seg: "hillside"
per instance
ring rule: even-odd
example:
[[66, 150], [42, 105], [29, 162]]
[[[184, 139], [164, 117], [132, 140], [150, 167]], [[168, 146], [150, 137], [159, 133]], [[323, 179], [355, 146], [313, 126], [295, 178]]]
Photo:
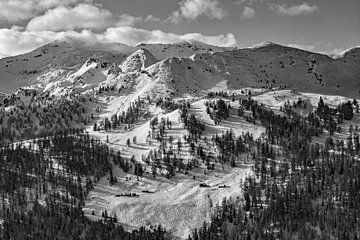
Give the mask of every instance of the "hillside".
[[[94, 141], [102, 144], [110, 155], [93, 153], [81, 144], [72, 144], [73, 139], [63, 140], [65, 144], [60, 146], [75, 155], [70, 158], [57, 156], [60, 162], [50, 160], [53, 164], [44, 164], [44, 172], [57, 170], [59, 179], [68, 174], [65, 170], [71, 167], [75, 176], [81, 175], [86, 182], [78, 177], [77, 184], [87, 190], [83, 192], [77, 191], [73, 198], [82, 198], [78, 208], [81, 216], [92, 224], [99, 220], [106, 222], [116, 219], [117, 225], [132, 231], [159, 225], [165, 227], [167, 232], [175, 237], [186, 239], [196, 229], [201, 229], [204, 221], [209, 222], [226, 204], [233, 204], [234, 209], [249, 201], [246, 194], [254, 194], [247, 189], [252, 178], [268, 178], [263, 183], [272, 184], [274, 174], [283, 174], [276, 181], [285, 185], [291, 176], [286, 159], [292, 155], [296, 156], [302, 138], [322, 145], [331, 136], [336, 140], [342, 141], [349, 138], [359, 122], [358, 103], [351, 100], [352, 95], [341, 91], [349, 87], [340, 87], [339, 94], [327, 95], [322, 92], [333, 92], [325, 87], [337, 76], [328, 79], [314, 74], [333, 65], [357, 66], [356, 51], [336, 60], [326, 56], [272, 44], [263, 44], [253, 48], [215, 52], [194, 53], [187, 57], [156, 58], [161, 45], [151, 51], [146, 48], [134, 49], [118, 45], [103, 47], [101, 51], [91, 52], [90, 47], [61, 43], [47, 46], [51, 50], [34, 59], [39, 59], [44, 55], [43, 60], [34, 63], [43, 70], [31, 80], [32, 87], [18, 90], [13, 95], [1, 96], [0, 109], [2, 125], [7, 127], [0, 130], [1, 142], [37, 149], [37, 142], [30, 139], [43, 139], [60, 132], [86, 139], [91, 149]], [[99, 172], [83, 172], [95, 167], [86, 160], [97, 162], [100, 155], [106, 157], [102, 160], [106, 170]], [[344, 120], [343, 103], [350, 101], [353, 117], [349, 120]], [[310, 76], [316, 76], [323, 80], [298, 82], [303, 72]], [[320, 100], [331, 108], [323, 112], [317, 111]], [[255, 196], [251, 201], [265, 200], [260, 207], [269, 205], [268, 198]], [[25, 68], [32, 64], [15, 61], [10, 69], [14, 69], [17, 64]], [[230, 233], [233, 228], [224, 220], [224, 225]], [[51, 64], [50, 56], [54, 56], [58, 66]], [[358, 74], [355, 70], [348, 81], [352, 81]], [[259, 184], [259, 195], [267, 185]], [[271, 77], [275, 77], [275, 82], [265, 82]], [[115, 54], [114, 46], [123, 52]], [[58, 148], [58, 143], [47, 147]], [[79, 61], [71, 60], [77, 54]], [[292, 84], [286, 90], [284, 84]], [[300, 166], [296, 171], [307, 168]], [[44, 192], [42, 198], [49, 196]], [[300, 165], [305, 161], [296, 161]]]
[[[228, 49], [211, 46], [197, 42], [181, 42], [177, 44], [142, 44], [134, 47], [118, 44], [88, 45], [82, 46], [78, 41], [64, 41], [51, 43], [24, 55], [0, 59], [0, 92], [11, 93], [24, 86], [36, 85], [41, 89], [49, 89], [49, 83], [67, 80], [69, 76], [80, 71], [83, 65], [90, 58], [102, 64], [107, 71], [109, 66], [117, 66], [123, 73], [121, 77], [117, 78], [120, 83], [124, 79], [131, 79], [136, 82], [139, 75], [133, 73], [140, 70], [149, 75], [154, 83], [154, 87], [164, 86], [168, 96], [200, 95], [210, 90], [217, 90], [238, 89], [243, 87], [293, 89], [299, 91], [341, 95], [351, 97], [359, 97], [360, 85], [358, 81], [360, 74], [359, 48], [355, 48], [344, 53], [342, 57], [335, 59], [328, 56], [270, 43], [258, 45], [252, 48], [238, 49]], [[86, 77], [94, 78], [95, 74], [82, 76], [84, 82], [99, 83], [105, 80], [108, 76], [95, 80], [86, 81]]]
[[171, 58], [158, 63], [158, 67], [152, 67], [151, 70], [160, 79], [174, 89], [176, 95], [181, 95], [189, 90], [193, 93], [198, 93], [204, 90], [210, 90], [222, 85], [224, 89], [237, 89], [245, 87], [292, 89], [306, 92], [311, 91], [326, 94], [335, 94], [353, 97], [359, 96], [360, 86], [358, 80], [360, 76], [360, 65], [358, 61], [359, 57], [358, 52], [354, 50], [351, 55], [347, 54], [343, 57], [335, 60], [327, 56], [296, 49], [273, 44], [251, 49], [244, 49], [220, 52], [212, 54], [196, 54], [190, 58]]

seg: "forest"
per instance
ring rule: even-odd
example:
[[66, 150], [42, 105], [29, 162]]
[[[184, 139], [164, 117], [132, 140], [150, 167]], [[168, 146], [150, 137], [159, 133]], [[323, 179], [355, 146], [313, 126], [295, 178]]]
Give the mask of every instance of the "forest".
[[61, 130], [75, 128], [83, 128], [92, 121], [94, 120], [94, 114], [91, 113], [92, 103], [96, 101], [93, 97], [82, 95], [70, 95], [60, 98], [55, 98], [43, 93], [41, 94], [34, 90], [35, 91], [24, 90], [22, 97], [10, 96], [4, 98], [0, 105], [0, 122], [1, 126], [0, 133], [0, 143], [10, 142], [20, 140], [29, 139], [47, 136]]
[[[349, 102], [341, 105], [337, 108], [332, 110], [320, 99], [318, 107], [315, 112], [304, 117], [292, 112], [288, 112], [291, 117], [281, 116], [254, 102], [248, 106], [253, 112], [254, 117], [266, 127], [267, 136], [262, 140], [258, 140], [256, 150], [253, 155], [255, 177], [248, 177], [242, 186], [243, 198], [239, 203], [234, 199], [224, 199], [221, 204], [217, 205], [209, 223], [205, 222], [201, 228], [195, 230], [189, 238], [194, 240], [209, 239], [351, 239], [359, 239], [360, 235], [360, 186], [359, 145], [358, 132], [354, 132], [352, 127], [350, 136], [345, 140], [333, 139], [331, 134], [323, 144], [313, 143], [312, 138], [322, 133], [323, 129], [334, 115], [327, 114], [328, 111], [339, 111], [338, 116], [350, 119], [353, 104]], [[281, 146], [280, 150], [275, 146]]]
[[[214, 171], [215, 164], [234, 166], [251, 161], [254, 175], [247, 177], [239, 192], [240, 199], [226, 198], [212, 210], [211, 220], [206, 222], [189, 236], [189, 240], [226, 239], [360, 239], [360, 169], [358, 156], [360, 151], [359, 128], [351, 125], [349, 129], [342, 129], [340, 125], [354, 117], [354, 110], [359, 107], [355, 99], [331, 108], [320, 98], [317, 108], [305, 115], [297, 112], [298, 108], [307, 109], [307, 104], [300, 99], [292, 104], [288, 102], [278, 111], [272, 110], [248, 97], [239, 99], [237, 110], [220, 97], [230, 98], [235, 103], [234, 97], [221, 93], [208, 95], [209, 101], [205, 102], [206, 111], [217, 125], [229, 117], [230, 111], [236, 112], [250, 122], [264, 126], [266, 130], [262, 138], [256, 139], [250, 134], [235, 135], [231, 129], [220, 134], [214, 134], [210, 139], [203, 135], [207, 125], [192, 114], [190, 102], [176, 103], [161, 98], [156, 104], [166, 111], [179, 110], [180, 121], [187, 134], [175, 142], [169, 132], [174, 124], [167, 118], [151, 117], [147, 145], [155, 141], [160, 146], [142, 158], [144, 165], [134, 159], [123, 157], [121, 151], [115, 151], [106, 144], [92, 138], [80, 128], [70, 128], [73, 123], [86, 124], [92, 117], [82, 103], [91, 99], [67, 98], [52, 104], [33, 100], [26, 104], [4, 110], [11, 105], [8, 101], [0, 110], [0, 120], [18, 131], [7, 133], [3, 129], [0, 147], [1, 222], [0, 233], [1, 239], [130, 239], [134, 240], [151, 239], [173, 239], [161, 226], [142, 227], [136, 230], [125, 231], [117, 217], [106, 212], [92, 212], [100, 218], [91, 222], [82, 211], [87, 195], [101, 178], [107, 176], [109, 186], [119, 181], [113, 173], [114, 166], [138, 176], [149, 175], [155, 177], [173, 178], [177, 173], [189, 174], [193, 169], [205, 164], [207, 171]], [[94, 131], [107, 131], [136, 123], [143, 115], [144, 100], [138, 99], [120, 114], [94, 124]], [[25, 130], [29, 123], [47, 131]], [[192, 157], [189, 161], [181, 158], [183, 151], [189, 151]], [[62, 122], [62, 130], [53, 127], [58, 123], [51, 123], [55, 118]], [[339, 133], [346, 133], [348, 137], [344, 140], [335, 136]], [[136, 137], [127, 140], [127, 145], [136, 144]], [[75, 117], [66, 117], [67, 111], [75, 111]], [[322, 143], [312, 141], [326, 135]]]
[[105, 145], [78, 130], [67, 130], [69, 131], [57, 132], [51, 136], [22, 143], [5, 144], [0, 147], [0, 161], [1, 173], [0, 177], [1, 203], [0, 215], [2, 222], [0, 229], [1, 239], [32, 239], [36, 240], [47, 239], [140, 239], [165, 239], [166, 231], [160, 226], [155, 226], [151, 228], [141, 228], [131, 232], [125, 231], [121, 225], [117, 223], [116, 215], [111, 217], [105, 212], [101, 213], [103, 219], [96, 221], [92, 221], [85, 217], [82, 208], [87, 194], [102, 176], [109, 175], [109, 185], [114, 181], [111, 173], [112, 169], [111, 164], [116, 163], [123, 167], [127, 171], [125, 166], [131, 164], [123, 162], [118, 153], [113, 152]]

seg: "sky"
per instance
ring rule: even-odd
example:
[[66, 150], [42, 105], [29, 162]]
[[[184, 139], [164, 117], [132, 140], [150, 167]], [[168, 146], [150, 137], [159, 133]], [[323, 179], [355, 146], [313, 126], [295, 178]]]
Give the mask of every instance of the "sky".
[[234, 47], [249, 47], [262, 42], [267, 41], [331, 55], [356, 46], [360, 46], [360, 0], [0, 0], [0, 58], [25, 53], [50, 42], [65, 38], [73, 38], [91, 42], [118, 42], [130, 45], [136, 45], [140, 43], [172, 43], [192, 39], [219, 46]]

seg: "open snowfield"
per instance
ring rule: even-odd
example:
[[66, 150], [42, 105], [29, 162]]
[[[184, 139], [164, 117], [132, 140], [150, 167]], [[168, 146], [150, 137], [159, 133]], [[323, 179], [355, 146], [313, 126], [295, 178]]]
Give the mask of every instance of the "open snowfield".
[[[246, 175], [251, 174], [251, 170], [249, 166], [244, 165], [236, 168], [222, 170], [218, 169], [215, 172], [205, 176], [199, 177], [195, 180], [191, 179], [189, 176], [179, 175], [170, 180], [163, 178], [142, 177], [137, 180], [136, 176], [130, 175], [123, 172], [119, 169], [114, 173], [120, 183], [113, 186], [109, 186], [108, 181], [105, 177], [98, 183], [93, 191], [89, 194], [84, 210], [87, 216], [91, 218], [96, 218], [101, 217], [101, 212], [105, 210], [111, 215], [116, 215], [120, 223], [124, 224], [125, 227], [132, 228], [151, 224], [154, 225], [160, 224], [175, 235], [181, 238], [186, 238], [193, 228], [201, 226], [203, 222], [209, 220], [209, 215], [213, 208], [225, 197], [231, 197], [235, 199], [240, 196], [241, 192], [240, 185]], [[140, 195], [139, 197], [116, 197], [115, 194], [127, 193], [131, 192]], [[208, 188], [203, 188], [199, 187], [199, 183], [205, 183], [211, 186]], [[91, 216], [91, 210], [95, 210], [95, 216]], [[224, 185], [229, 186], [226, 188], [218, 188]], [[152, 193], [143, 193], [144, 189]], [[126, 182], [126, 178], [132, 178]]]
[[253, 99], [259, 102], [264, 104], [269, 107], [274, 109], [278, 109], [282, 106], [288, 101], [291, 103], [295, 101], [296, 103], [299, 98], [305, 101], [309, 102], [312, 107], [317, 107], [320, 97], [322, 97], [324, 102], [330, 106], [335, 106], [340, 103], [345, 102], [349, 100], [352, 101], [352, 99], [346, 97], [334, 95], [327, 95], [323, 94], [309, 93], [297, 92], [293, 90], [276, 90], [274, 91], [268, 91], [255, 96], [254, 95]]

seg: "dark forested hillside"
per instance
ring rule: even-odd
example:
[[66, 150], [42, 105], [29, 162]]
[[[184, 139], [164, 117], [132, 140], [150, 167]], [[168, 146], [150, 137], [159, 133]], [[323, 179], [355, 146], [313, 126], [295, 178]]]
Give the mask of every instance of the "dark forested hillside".
[[82, 209], [86, 195], [101, 177], [112, 172], [110, 159], [114, 161], [119, 157], [105, 145], [78, 131], [67, 131], [59, 132], [52, 136], [35, 140], [22, 144], [6, 144], [1, 146], [0, 153], [0, 163], [1, 171], [0, 180], [1, 202], [0, 217], [1, 221], [0, 232], [1, 239], [31, 239], [35, 240], [48, 239], [82, 239], [86, 240], [95, 239], [130, 239], [134, 240], [151, 239], [165, 239], [165, 231], [161, 227], [143, 228], [129, 232], [125, 231], [122, 226], [118, 224], [116, 216], [111, 216], [104, 212], [102, 221], [91, 221], [83, 215]]
[[[224, 199], [214, 212], [209, 223], [205, 223], [200, 229], [195, 230], [190, 238], [195, 240], [210, 239], [360, 239], [360, 163], [358, 157], [360, 149], [358, 132], [353, 132], [347, 140], [333, 140], [330, 135], [323, 144], [313, 143], [312, 138], [319, 135], [330, 120], [325, 120], [324, 109], [329, 108], [321, 100], [314, 116], [302, 117], [290, 111], [289, 116], [281, 116], [255, 103], [250, 106], [256, 119], [260, 120], [266, 127], [267, 137], [258, 141], [257, 149], [253, 156], [254, 164], [253, 168], [255, 175], [247, 178], [242, 186], [243, 198], [240, 203], [232, 199]], [[335, 114], [326, 116], [332, 119]], [[342, 113], [343, 104], [339, 108]], [[281, 146], [280, 150], [275, 146]]]

